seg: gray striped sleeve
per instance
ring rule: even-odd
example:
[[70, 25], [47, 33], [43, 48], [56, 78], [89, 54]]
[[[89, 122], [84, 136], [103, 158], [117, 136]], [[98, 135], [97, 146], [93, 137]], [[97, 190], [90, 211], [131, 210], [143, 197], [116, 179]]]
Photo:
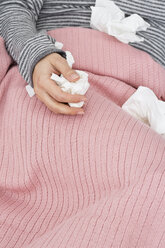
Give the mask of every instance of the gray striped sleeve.
[[43, 3], [44, 0], [1, 0], [0, 5], [0, 35], [4, 38], [8, 52], [18, 64], [20, 72], [24, 79], [33, 87], [32, 74], [35, 66], [38, 61], [42, 58], [51, 53], [56, 52], [60, 54], [65, 58], [65, 53], [61, 50], [55, 48], [54, 42], [51, 37], [47, 35], [46, 31], [37, 31], [36, 26], [36, 22], [41, 9], [42, 9]]

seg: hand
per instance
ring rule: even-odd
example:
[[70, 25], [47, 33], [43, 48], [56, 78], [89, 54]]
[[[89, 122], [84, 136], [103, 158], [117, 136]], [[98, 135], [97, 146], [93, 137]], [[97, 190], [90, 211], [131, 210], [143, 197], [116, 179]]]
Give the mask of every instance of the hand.
[[81, 95], [73, 95], [62, 91], [60, 87], [56, 85], [54, 81], [50, 79], [50, 78], [53, 72], [54, 73], [58, 75], [63, 74], [64, 77], [68, 80], [72, 82], [76, 82], [79, 78], [79, 76], [74, 70], [70, 68], [66, 60], [60, 55], [56, 53], [52, 53], [41, 60], [37, 63], [34, 69], [33, 74], [33, 85], [36, 95], [49, 109], [55, 113], [70, 115], [83, 114], [84, 112], [82, 108], [77, 108], [71, 107], [67, 104], [65, 103], [75, 103], [83, 101], [87, 100], [86, 99], [86, 97]]

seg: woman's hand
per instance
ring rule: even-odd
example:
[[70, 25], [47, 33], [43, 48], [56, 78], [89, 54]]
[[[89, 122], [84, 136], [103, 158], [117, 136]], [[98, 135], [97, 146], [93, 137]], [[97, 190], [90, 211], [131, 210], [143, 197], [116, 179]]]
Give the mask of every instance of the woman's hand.
[[72, 82], [76, 82], [79, 78], [79, 76], [74, 70], [70, 68], [67, 62], [63, 57], [56, 53], [52, 53], [41, 60], [37, 63], [34, 69], [33, 74], [33, 82], [34, 90], [37, 96], [49, 109], [55, 113], [64, 114], [70, 115], [83, 114], [84, 112], [82, 108], [78, 108], [70, 107], [65, 103], [75, 103], [83, 101], [87, 100], [86, 99], [86, 97], [81, 95], [73, 95], [62, 91], [59, 86], [58, 87], [54, 81], [50, 79], [52, 73], [56, 73], [58, 75], [63, 74], [64, 77], [68, 80]]

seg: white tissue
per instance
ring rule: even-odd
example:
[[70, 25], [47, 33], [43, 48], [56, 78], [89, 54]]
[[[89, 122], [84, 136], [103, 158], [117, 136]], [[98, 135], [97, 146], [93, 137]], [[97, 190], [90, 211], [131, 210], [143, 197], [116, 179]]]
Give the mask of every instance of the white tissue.
[[[58, 86], [65, 92], [72, 94], [77, 94], [84, 95], [87, 91], [88, 90], [90, 85], [88, 81], [88, 74], [82, 71], [79, 70], [75, 71], [79, 74], [80, 78], [78, 81], [74, 82], [70, 82], [66, 79], [65, 79], [63, 75], [59, 76], [53, 73], [52, 74], [51, 79], [55, 81]], [[76, 62], [75, 61], [70, 51], [66, 51], [66, 59], [68, 63], [68, 64], [72, 69], [72, 65]], [[35, 95], [34, 89], [29, 85], [26, 86], [26, 90], [31, 98], [32, 97]], [[76, 107], [80, 108], [84, 105], [84, 101], [82, 101], [78, 103], [67, 103], [72, 107]], [[55, 47], [58, 49], [62, 49], [63, 45], [63, 43], [56, 41], [55, 43]]]
[[[59, 76], [53, 73], [52, 74], [51, 79], [55, 81], [58, 86], [65, 92], [72, 94], [77, 94], [84, 95], [87, 91], [90, 85], [89, 86], [88, 78], [88, 74], [82, 71], [77, 70], [76, 72], [79, 74], [80, 78], [78, 81], [74, 82], [70, 82], [66, 79], [65, 79], [63, 75]], [[68, 63], [68, 64], [72, 69], [72, 65], [76, 62], [75, 61], [71, 53], [72, 52], [66, 51], [66, 59]], [[78, 103], [67, 103], [72, 107], [77, 107], [81, 108], [84, 104], [84, 102], [82, 101]], [[62, 44], [61, 42], [60, 44]]]
[[[77, 70], [75, 71], [79, 74], [80, 78], [78, 81], [74, 82], [70, 82], [63, 77], [63, 75], [59, 76], [53, 73], [52, 74], [51, 79], [57, 82], [55, 83], [65, 92], [72, 94], [77, 94], [84, 95], [87, 91], [90, 85], [89, 86], [88, 78], [88, 74], [82, 71]], [[83, 106], [84, 102], [82, 101], [83, 102], [75, 103], [70, 103], [68, 104], [72, 107], [79, 107], [79, 108]]]
[[124, 43], [135, 42], [140, 42], [144, 40], [144, 38], [140, 37], [135, 33], [138, 31], [146, 31], [146, 30], [150, 25], [142, 19], [139, 15], [135, 14], [125, 18], [125, 16], [124, 12], [120, 10], [120, 9], [113, 1], [107, 0], [97, 0], [96, 3], [95, 7], [91, 7], [92, 11], [91, 20], [91, 24], [90, 22], [91, 27], [98, 30], [106, 33], [115, 37], [119, 40]]
[[[70, 67], [72, 68], [72, 66], [75, 62], [73, 57], [70, 51], [66, 51], [65, 54], [66, 52], [66, 59]], [[55, 47], [58, 49], [62, 49], [63, 47], [63, 43], [56, 41], [55, 43]]]
[[31, 98], [32, 97], [35, 95], [34, 89], [29, 85], [26, 86], [26, 90]]
[[56, 41], [55, 43], [55, 47], [58, 49], [62, 49], [63, 47], [63, 43]]
[[[74, 82], [70, 82], [66, 79], [65, 79], [63, 75], [59, 76], [53, 73], [52, 74], [51, 79], [55, 81], [58, 86], [65, 92], [72, 94], [77, 94], [84, 95], [87, 91], [90, 85], [89, 86], [88, 78], [88, 74], [82, 71], [79, 70], [75, 71], [79, 74], [80, 78], [78, 81]], [[72, 69], [72, 65], [76, 62], [75, 61], [71, 53], [72, 52], [66, 51], [66, 59], [68, 63], [68, 64]], [[72, 107], [77, 107], [81, 108], [84, 104], [84, 101], [82, 101], [78, 103], [67, 103]], [[61, 42], [60, 44], [62, 44]]]
[[72, 69], [72, 65], [76, 62], [75, 61], [71, 53], [72, 52], [66, 51], [66, 59], [68, 63], [68, 64]]
[[148, 125], [158, 133], [162, 135], [165, 135], [165, 102], [159, 100], [151, 89], [144, 87], [140, 86], [132, 96], [123, 104], [122, 109], [124, 110], [136, 118], [140, 120]]

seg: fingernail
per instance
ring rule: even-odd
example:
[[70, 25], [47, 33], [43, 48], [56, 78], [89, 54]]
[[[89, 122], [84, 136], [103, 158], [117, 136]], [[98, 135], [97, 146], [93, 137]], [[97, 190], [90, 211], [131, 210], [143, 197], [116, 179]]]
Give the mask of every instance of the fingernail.
[[79, 79], [79, 75], [75, 73], [74, 73], [70, 75], [70, 77], [72, 80]]
[[83, 115], [84, 113], [85, 112], [81, 111], [76, 114], [80, 115]]

